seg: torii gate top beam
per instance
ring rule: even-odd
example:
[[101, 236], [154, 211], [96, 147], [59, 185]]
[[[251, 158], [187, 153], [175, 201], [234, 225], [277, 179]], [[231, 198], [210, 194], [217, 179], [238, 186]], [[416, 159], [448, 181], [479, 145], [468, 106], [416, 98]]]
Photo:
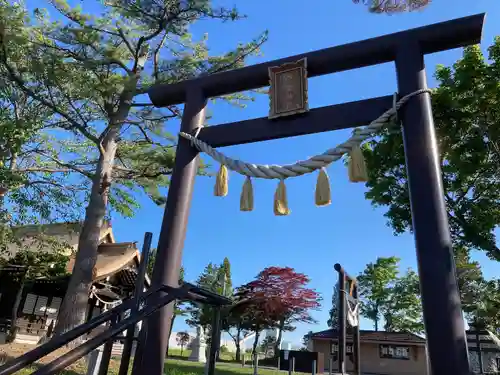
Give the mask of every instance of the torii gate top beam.
[[207, 98], [263, 87], [269, 84], [268, 68], [281, 65], [285, 63], [307, 58], [308, 69], [308, 78], [312, 77], [395, 61], [397, 50], [408, 41], [419, 43], [421, 54], [428, 54], [480, 43], [485, 14], [483, 13], [435, 24], [343, 45], [328, 48], [246, 67], [180, 82], [173, 84], [162, 84], [154, 86], [147, 92], [154, 106], [161, 107], [184, 103], [186, 99], [186, 93], [187, 87], [200, 87]]
[[[314, 109], [300, 115], [278, 119], [261, 118], [241, 122], [202, 128], [205, 118], [206, 100], [210, 97], [268, 86], [269, 68], [306, 58], [310, 77], [394, 61], [400, 95], [422, 92], [401, 108], [398, 114], [402, 124], [412, 218], [419, 272], [424, 320], [426, 331], [430, 373], [442, 375], [470, 375], [469, 363], [463, 318], [452, 253], [453, 247], [448, 224], [435, 131], [425, 72], [424, 55], [480, 42], [485, 14], [472, 16], [341, 46], [326, 49], [169, 85], [159, 85], [151, 88], [148, 93], [154, 105], [158, 107], [186, 103], [181, 124], [181, 131], [188, 134], [200, 129], [198, 138], [216, 147], [288, 137], [362, 125], [391, 106], [391, 96]], [[175, 166], [173, 170], [158, 247], [158, 254], [153, 275], [153, 284], [177, 286], [195, 177], [198, 170], [198, 150], [186, 139], [181, 137], [177, 145]], [[162, 375], [167, 344], [166, 338], [171, 326], [173, 306], [169, 305], [148, 320], [148, 329], [156, 334], [146, 336], [142, 373]]]

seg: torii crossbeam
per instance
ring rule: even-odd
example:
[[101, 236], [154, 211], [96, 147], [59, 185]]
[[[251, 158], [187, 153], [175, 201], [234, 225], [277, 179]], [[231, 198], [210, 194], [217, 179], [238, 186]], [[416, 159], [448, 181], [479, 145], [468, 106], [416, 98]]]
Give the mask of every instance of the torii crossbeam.
[[[446, 210], [430, 98], [428, 93], [413, 97], [398, 113], [402, 123], [414, 234], [415, 238], [428, 350], [430, 373], [437, 375], [470, 375], [468, 354]], [[395, 62], [399, 96], [427, 88], [424, 60], [424, 55], [474, 44], [480, 42], [485, 14], [472, 16], [295, 56], [168, 85], [158, 85], [149, 90], [149, 96], [156, 107], [185, 103], [180, 131], [191, 134], [204, 123], [207, 98], [263, 87], [269, 84], [268, 68], [307, 58], [308, 77], [317, 76], [389, 62]], [[354, 127], [367, 124], [392, 106], [393, 96], [377, 98], [319, 108], [299, 115], [278, 119], [262, 118], [202, 128], [197, 137], [214, 147], [235, 145]], [[198, 150], [185, 139], [180, 137], [159, 240], [157, 257], [152, 284], [177, 286], [193, 188], [198, 164]], [[148, 331], [142, 368], [144, 374], [162, 375], [173, 306], [171, 304], [148, 320]]]

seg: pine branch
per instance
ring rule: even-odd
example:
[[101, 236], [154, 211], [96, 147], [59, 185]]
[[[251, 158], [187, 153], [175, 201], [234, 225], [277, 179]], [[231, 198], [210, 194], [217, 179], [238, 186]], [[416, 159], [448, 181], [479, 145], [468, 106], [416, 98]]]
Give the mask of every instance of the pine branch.
[[39, 167], [34, 167], [30, 168], [27, 168], [17, 169], [16, 172], [21, 173], [32, 173], [36, 172], [43, 173], [67, 173], [73, 171], [73, 169], [67, 168], [59, 168]]
[[110, 58], [99, 60], [92, 58], [84, 57], [75, 52], [70, 49], [64, 48], [58, 45], [54, 44], [50, 44], [33, 42], [33, 44], [43, 47], [55, 50], [63, 53], [63, 58], [71, 58], [75, 60], [95, 67], [104, 66], [116, 65], [124, 69], [127, 74], [134, 74], [123, 62], [119, 60], [114, 58]]
[[21, 90], [31, 97], [52, 110], [59, 115], [64, 118], [73, 126], [80, 131], [83, 135], [97, 144], [99, 144], [98, 138], [92, 134], [83, 126], [76, 121], [69, 115], [63, 111], [54, 104], [50, 102], [41, 96], [37, 94], [27, 86], [22, 77], [18, 75], [13, 67], [8, 63], [6, 46], [4, 43], [3, 36], [4, 35], [0, 34], [0, 45], [2, 49], [0, 55], [0, 59], [3, 64], [8, 72], [9, 76], [17, 85]]
[[152, 172], [153, 171], [147, 171], [147, 167], [142, 171], [124, 167], [113, 165], [113, 170], [119, 172], [115, 174], [114, 178], [121, 179], [155, 179], [162, 176], [167, 176], [172, 174], [172, 170], [160, 170]]
[[127, 48], [132, 55], [133, 57], [135, 54], [135, 50], [128, 39], [121, 27], [118, 27], [117, 29], [120, 37], [121, 37], [127, 47]]
[[165, 42], [167, 38], [168, 33], [166, 31], [164, 34], [153, 53], [153, 75], [155, 79], [155, 82], [158, 81], [159, 71], [159, 53]]
[[55, 157], [40, 151], [35, 152], [42, 156], [46, 157], [50, 159], [58, 165], [79, 173], [86, 177], [90, 179], [93, 179], [93, 174], [78, 167], [72, 164], [67, 163], [60, 160]]
[[236, 66], [239, 63], [243, 61], [249, 56], [255, 52], [260, 49], [260, 48], [267, 39], [268, 38], [264, 38], [252, 48], [247, 51], [233, 60], [233, 61], [227, 64], [215, 69], [208, 72], [210, 75], [229, 70]]

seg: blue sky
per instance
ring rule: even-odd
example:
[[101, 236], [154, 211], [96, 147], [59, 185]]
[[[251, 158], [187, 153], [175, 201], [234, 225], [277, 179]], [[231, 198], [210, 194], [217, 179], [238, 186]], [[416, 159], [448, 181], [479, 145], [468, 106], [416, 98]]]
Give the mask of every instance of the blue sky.
[[[187, 280], [194, 281], [208, 262], [221, 262], [226, 255], [231, 260], [233, 285], [239, 285], [251, 279], [266, 266], [289, 266], [311, 277], [310, 285], [323, 295], [322, 310], [313, 313], [318, 325], [299, 325], [295, 332], [285, 334], [285, 340], [298, 344], [307, 331], [325, 329], [331, 302], [332, 289], [337, 277], [332, 266], [339, 261], [352, 275], [361, 272], [365, 265], [381, 256], [399, 256], [403, 270], [408, 267], [417, 268], [413, 238], [410, 234], [394, 237], [391, 229], [387, 227], [383, 209], [374, 209], [364, 197], [365, 186], [348, 182], [346, 169], [340, 162], [328, 168], [332, 186], [332, 205], [318, 209], [314, 204], [314, 190], [316, 175], [303, 176], [287, 182], [289, 204], [292, 211], [289, 217], [275, 217], [271, 208], [276, 181], [255, 181], [255, 210], [250, 213], [239, 212], [239, 199], [243, 178], [234, 174], [230, 176], [229, 196], [222, 198], [213, 197], [214, 178], [197, 177], [183, 260]], [[212, 54], [221, 53], [256, 36], [265, 29], [269, 30], [270, 39], [263, 47], [263, 56], [252, 58], [251, 63], [255, 63], [355, 41], [482, 12], [488, 13], [482, 45], [484, 51], [491, 43], [495, 35], [500, 35], [500, 26], [494, 21], [500, 19], [500, 3], [496, 0], [456, 1], [436, 0], [424, 11], [390, 16], [369, 14], [366, 8], [349, 0], [317, 0], [310, 2], [299, 0], [277, 1], [224, 1], [225, 6], [235, 3], [248, 19], [235, 23], [201, 22], [192, 29], [195, 36], [207, 32]], [[332, 104], [390, 94], [396, 90], [396, 78], [393, 63], [309, 79], [309, 99], [311, 108]], [[322, 152], [345, 140], [350, 131], [340, 131], [228, 148], [222, 150], [229, 156], [251, 162], [266, 164], [291, 163]], [[143, 199], [142, 207], [133, 219], [113, 218], [114, 233], [118, 241], [141, 241], [145, 231], [154, 231], [153, 244], [157, 241], [164, 210]], [[262, 95], [244, 111], [224, 104], [210, 106], [214, 116], [209, 123], [214, 124], [267, 116], [268, 98]], [[428, 56], [426, 60], [430, 86], [434, 86], [433, 73], [437, 64], [451, 65], [461, 54], [460, 49]], [[483, 256], [478, 256], [487, 277], [498, 276], [498, 267]], [[177, 321], [173, 330], [188, 329], [184, 322]], [[370, 322], [362, 321], [362, 328], [371, 328]]]
[[[239, 195], [244, 178], [233, 173], [230, 177], [229, 194], [226, 198], [213, 197], [214, 179], [199, 177], [196, 182], [183, 259], [187, 280], [195, 280], [208, 262], [221, 262], [226, 255], [230, 258], [234, 286], [247, 282], [267, 265], [289, 266], [310, 276], [310, 285], [323, 295], [322, 310], [313, 313], [318, 325], [301, 325], [293, 332], [285, 335], [285, 340], [298, 344], [305, 333], [326, 328], [333, 285], [335, 281], [334, 263], [339, 262], [351, 273], [356, 274], [377, 257], [395, 255], [401, 258], [402, 269], [417, 266], [413, 236], [409, 234], [395, 237], [386, 223], [383, 209], [374, 209], [364, 197], [364, 185], [348, 183], [346, 169], [340, 162], [328, 169], [332, 185], [332, 206], [317, 208], [313, 198], [316, 175], [303, 176], [287, 182], [291, 215], [287, 217], [275, 217], [271, 208], [276, 181], [255, 181], [255, 210], [250, 213], [239, 212]], [[425, 11], [390, 16], [369, 14], [364, 6], [354, 4], [349, 0], [316, 0], [313, 7], [300, 0], [266, 1], [236, 2], [240, 10], [249, 16], [246, 20], [231, 24], [204, 22], [196, 25], [193, 34], [208, 32], [212, 54], [223, 52], [240, 42], [249, 40], [265, 29], [269, 30], [269, 40], [263, 47], [263, 56], [251, 59], [255, 63], [355, 41], [482, 12], [488, 12], [482, 46], [485, 50], [500, 33], [500, 27], [493, 21], [500, 18], [500, 3], [494, 0], [456, 1], [435, 0]], [[396, 90], [396, 80], [393, 63], [310, 79], [309, 90], [310, 107], [315, 107], [390, 94]], [[315, 155], [345, 140], [348, 130], [227, 148], [223, 151], [233, 157], [252, 162], [265, 164], [288, 163]], [[153, 231], [157, 240], [163, 211], [145, 201], [134, 219], [113, 218], [113, 226], [118, 240], [139, 240], [145, 231]], [[215, 124], [265, 116], [268, 109], [268, 97], [262, 96], [242, 111], [223, 104], [212, 106], [213, 117], [210, 123]], [[431, 88], [435, 83], [432, 75], [437, 64], [451, 64], [462, 55], [460, 49], [427, 56], [426, 61]], [[480, 255], [479, 259], [487, 277], [499, 276], [496, 265]], [[178, 321], [174, 327], [176, 331], [187, 328], [184, 322]], [[362, 328], [371, 328], [370, 322], [363, 321]]]

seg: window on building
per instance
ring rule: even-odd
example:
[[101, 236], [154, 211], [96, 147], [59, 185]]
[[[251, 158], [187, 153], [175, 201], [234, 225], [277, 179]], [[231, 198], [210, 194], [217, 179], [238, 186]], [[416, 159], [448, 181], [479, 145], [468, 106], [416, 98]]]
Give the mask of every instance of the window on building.
[[410, 348], [405, 346], [384, 345], [380, 345], [380, 357], [382, 358], [399, 359], [403, 359], [408, 360], [410, 357]]
[[28, 295], [27, 293], [22, 311], [23, 314], [27, 314], [32, 315], [34, 311], [36, 302], [38, 296], [30, 293]]
[[[338, 344], [334, 343], [332, 343], [331, 348], [331, 354], [338, 353]], [[353, 352], [353, 344], [346, 344], [346, 354], [352, 354]]]
[[[25, 299], [22, 311], [23, 314], [41, 316], [51, 315], [52, 311], [51, 306], [49, 308], [49, 298], [45, 296], [41, 296], [30, 293], [28, 293]], [[53, 298], [53, 303], [55, 302], [57, 306], [53, 306], [58, 309], [60, 304], [60, 298]], [[57, 300], [59, 300], [59, 305], [57, 305]], [[55, 312], [57, 313], [57, 309]]]

